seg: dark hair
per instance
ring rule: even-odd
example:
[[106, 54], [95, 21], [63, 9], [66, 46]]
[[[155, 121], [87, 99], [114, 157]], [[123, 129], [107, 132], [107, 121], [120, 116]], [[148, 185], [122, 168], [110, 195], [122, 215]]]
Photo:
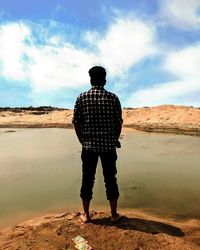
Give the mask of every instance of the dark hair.
[[104, 68], [100, 66], [95, 66], [91, 68], [88, 73], [89, 73], [90, 79], [91, 77], [90, 81], [92, 85], [100, 86], [104, 86], [106, 82], [106, 72], [105, 68]]

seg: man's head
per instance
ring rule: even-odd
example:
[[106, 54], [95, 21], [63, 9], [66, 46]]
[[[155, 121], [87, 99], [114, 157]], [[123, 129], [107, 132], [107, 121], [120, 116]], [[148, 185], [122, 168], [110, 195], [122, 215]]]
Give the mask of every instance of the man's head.
[[96, 86], [104, 86], [106, 82], [106, 71], [103, 67], [99, 66], [95, 66], [91, 68], [88, 73], [89, 73], [91, 85]]

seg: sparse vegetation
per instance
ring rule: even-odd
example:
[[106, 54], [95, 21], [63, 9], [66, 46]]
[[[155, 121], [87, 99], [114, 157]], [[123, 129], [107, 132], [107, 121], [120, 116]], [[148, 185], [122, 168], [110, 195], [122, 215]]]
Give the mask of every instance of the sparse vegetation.
[[124, 110], [133, 110], [137, 108], [127, 107], [123, 107]]
[[55, 107], [47, 106], [42, 106], [36, 107], [31, 106], [27, 107], [17, 107], [13, 108], [9, 107], [0, 107], [0, 112], [7, 111], [15, 112], [16, 113], [20, 113], [26, 110], [27, 111], [31, 110], [32, 111], [54, 111], [58, 110], [59, 111], [63, 110], [67, 110], [69, 109]]

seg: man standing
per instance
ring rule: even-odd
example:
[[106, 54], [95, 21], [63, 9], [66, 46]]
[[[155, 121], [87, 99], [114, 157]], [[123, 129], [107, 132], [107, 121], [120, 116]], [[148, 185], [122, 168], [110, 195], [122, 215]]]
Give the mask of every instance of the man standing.
[[83, 222], [88, 222], [90, 219], [89, 208], [92, 197], [92, 191], [94, 183], [96, 170], [98, 159], [100, 157], [102, 165], [107, 199], [109, 200], [111, 211], [111, 222], [117, 222], [121, 217], [117, 212], [117, 202], [119, 194], [116, 176], [117, 172], [116, 165], [117, 156], [116, 151], [116, 147], [120, 147], [120, 143], [118, 140], [121, 132], [122, 122], [122, 112], [120, 102], [117, 96], [114, 94], [105, 90], [104, 86], [106, 83], [106, 72], [104, 68], [100, 66], [94, 66], [89, 71], [90, 81], [92, 88], [88, 91], [80, 94], [76, 101], [74, 111], [73, 122], [77, 136], [82, 146], [82, 152], [81, 156], [82, 162], [82, 184], [80, 194], [82, 201], [84, 213], [80, 216]]

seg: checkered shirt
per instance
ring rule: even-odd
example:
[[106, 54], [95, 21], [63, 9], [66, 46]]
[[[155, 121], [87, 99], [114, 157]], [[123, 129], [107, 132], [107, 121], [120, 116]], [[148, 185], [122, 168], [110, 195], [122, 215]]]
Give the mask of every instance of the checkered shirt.
[[81, 133], [82, 137], [81, 139], [81, 143], [84, 149], [96, 152], [105, 152], [114, 150], [119, 143], [117, 136], [117, 127], [122, 124], [122, 112], [120, 102], [117, 96], [114, 94], [105, 90], [103, 86], [94, 86], [88, 91], [80, 94], [76, 101], [74, 109], [73, 124], [79, 124], [81, 128]]

